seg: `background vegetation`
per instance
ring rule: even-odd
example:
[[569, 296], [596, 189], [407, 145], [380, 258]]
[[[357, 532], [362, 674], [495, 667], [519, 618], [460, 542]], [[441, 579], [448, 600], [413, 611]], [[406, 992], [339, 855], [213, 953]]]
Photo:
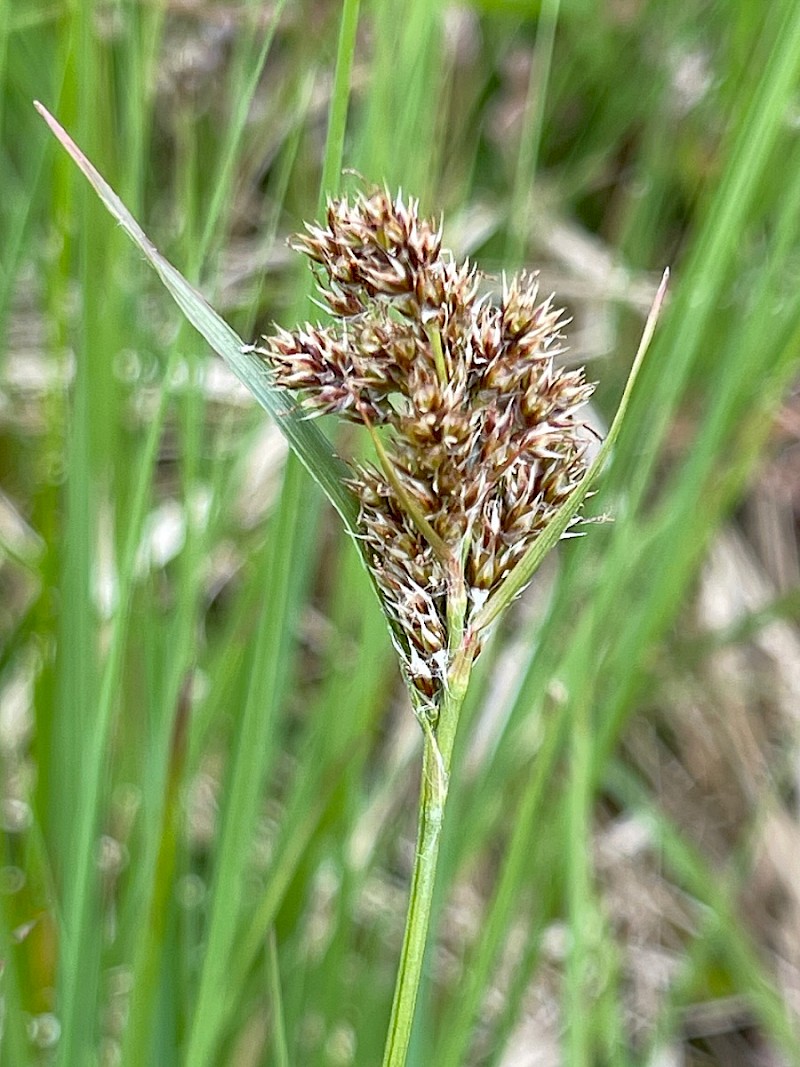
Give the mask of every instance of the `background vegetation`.
[[[282, 240], [317, 210], [342, 7], [333, 1], [13, 0], [0, 5], [0, 567], [0, 936], [3, 1064], [208, 1066], [379, 1063], [402, 931], [412, 853], [420, 742], [378, 609], [351, 546], [266, 417], [199, 341], [37, 118], [31, 100], [43, 99], [102, 170], [160, 247], [245, 337], [307, 314], [308, 273]], [[481, 657], [456, 760], [435, 930], [411, 1057], [416, 1065], [770, 1065], [800, 1063], [800, 830], [797, 801], [800, 646], [796, 527], [799, 412], [790, 392], [800, 361], [800, 7], [792, 1], [488, 0], [456, 4], [362, 0], [353, 63], [344, 163], [445, 213], [447, 241], [492, 273], [531, 264], [573, 315], [570, 356], [600, 382], [593, 419], [607, 425], [663, 266], [673, 267], [672, 293], [621, 440], [592, 508], [614, 519], [563, 545]]]

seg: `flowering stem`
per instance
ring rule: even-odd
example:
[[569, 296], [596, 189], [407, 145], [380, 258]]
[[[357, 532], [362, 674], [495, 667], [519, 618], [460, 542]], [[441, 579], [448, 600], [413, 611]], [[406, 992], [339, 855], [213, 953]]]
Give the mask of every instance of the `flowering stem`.
[[382, 1067], [405, 1067], [410, 1040], [416, 1002], [422, 975], [449, 781], [449, 772], [459, 717], [466, 693], [475, 652], [472, 641], [466, 640], [454, 660], [448, 684], [443, 697], [436, 729], [424, 730], [424, 746], [417, 842], [405, 931]]
[[404, 938], [383, 1062], [384, 1067], [403, 1067], [406, 1061], [426, 944], [440, 844], [447, 790], [447, 781], [438, 760], [433, 736], [426, 733], [424, 752], [416, 854]]
[[362, 412], [362, 419], [369, 433], [382, 468], [389, 482], [396, 492], [401, 503], [419, 531], [431, 546], [441, 561], [449, 561], [450, 551], [447, 545], [426, 519], [421, 508], [416, 504], [412, 496], [406, 490], [385, 450], [380, 438], [371, 423], [366, 413]]
[[434, 363], [439, 381], [442, 386], [446, 386], [448, 379], [448, 373], [445, 361], [440, 331], [434, 327], [428, 330], [428, 335], [434, 360]]

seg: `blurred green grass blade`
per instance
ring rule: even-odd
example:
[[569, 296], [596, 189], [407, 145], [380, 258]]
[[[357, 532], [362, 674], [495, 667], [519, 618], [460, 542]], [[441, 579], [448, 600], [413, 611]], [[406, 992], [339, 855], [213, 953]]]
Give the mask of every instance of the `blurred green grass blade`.
[[133, 5], [127, 12], [130, 28], [130, 43], [120, 57], [121, 81], [126, 87], [122, 127], [125, 138], [124, 147], [120, 145], [120, 153], [124, 152], [125, 163], [120, 173], [120, 186], [122, 197], [134, 214], [141, 211], [146, 195], [149, 142], [155, 117], [154, 107], [142, 107], [142, 101], [147, 100], [150, 86], [154, 84], [156, 67], [161, 48], [167, 11], [163, 5]]
[[[336, 571], [337, 585], [332, 622], [337, 630], [330, 653], [332, 665], [321, 693], [308, 710], [308, 732], [300, 747], [301, 756], [285, 808], [265, 888], [243, 925], [228, 977], [229, 989], [242, 990], [262, 948], [264, 936], [285, 906], [296, 908], [295, 898], [305, 896], [297, 887], [301, 865], [313, 873], [315, 853], [322, 848], [327, 856], [339, 799], [350, 783], [360, 781], [359, 771], [368, 753], [373, 730], [380, 729], [380, 722], [370, 722], [383, 711], [384, 679], [393, 666], [393, 654], [386, 642], [377, 606], [367, 596], [370, 587], [344, 543], [339, 551], [345, 555]], [[334, 842], [346, 850], [349, 846], [345, 830], [351, 828], [349, 821], [340, 834], [334, 834]], [[350, 646], [352, 628], [358, 633], [356, 660]], [[292, 886], [296, 891], [289, 902], [287, 895]], [[227, 1014], [232, 1014], [233, 1005], [229, 1003]]]
[[[304, 130], [309, 120], [309, 110], [312, 101], [317, 72], [315, 68], [304, 73], [296, 90], [296, 97], [289, 106], [294, 119], [292, 128], [288, 132], [276, 168], [276, 172], [270, 184], [274, 206], [264, 229], [264, 246], [269, 247], [275, 243], [279, 226], [280, 212], [285, 203]], [[253, 334], [253, 325], [257, 318], [259, 309], [262, 305], [267, 278], [267, 274], [262, 274], [255, 288], [252, 303], [242, 320], [245, 337]]]
[[[565, 800], [567, 833], [566, 856], [567, 918], [569, 926], [569, 946], [566, 963], [565, 986], [563, 998], [565, 1023], [564, 1062], [573, 1067], [591, 1067], [598, 1052], [593, 1042], [596, 1001], [590, 994], [588, 982], [592, 969], [591, 946], [592, 928], [596, 915], [591, 869], [593, 794], [591, 774], [595, 731], [591, 713], [592, 694], [584, 687], [578, 691], [570, 691], [569, 698], [571, 706], [569, 758], [569, 781]], [[591, 676], [591, 657], [586, 644], [577, 643], [575, 648], [586, 657], [573, 666], [575, 677], [587, 679]]]
[[284, 1013], [277, 945], [274, 928], [271, 928], [267, 942], [267, 963], [268, 967], [271, 1009], [271, 1021], [273, 1056], [274, 1067], [290, 1067], [290, 1062], [285, 1018]]
[[[302, 549], [309, 528], [307, 503], [302, 499], [308, 488], [301, 471], [289, 457], [284, 476], [284, 484], [275, 521], [277, 527], [268, 544], [270, 610], [263, 612], [254, 659], [254, 673], [244, 711], [221, 839], [218, 845], [212, 911], [202, 973], [187, 1049], [188, 1061], [201, 1067], [210, 1060], [227, 1020], [226, 1012], [243, 987], [247, 971], [241, 973], [242, 984], [235, 983], [226, 996], [219, 995], [230, 976], [233, 946], [239, 915], [242, 881], [247, 868], [247, 842], [254, 826], [270, 737], [268, 727], [276, 717], [282, 690], [278, 677], [285, 673], [290, 637], [287, 628], [298, 589], [293, 572], [308, 570], [309, 559]], [[319, 203], [338, 189], [343, 156], [350, 81], [358, 21], [359, 0], [345, 0], [342, 13]], [[355, 499], [342, 485], [347, 470], [338, 458], [329, 478], [335, 479], [330, 490], [307, 461], [308, 468], [342, 516], [350, 532], [357, 533]], [[299, 431], [311, 425], [289, 408], [282, 417], [296, 419]], [[343, 495], [347, 510], [332, 496], [332, 490]], [[288, 406], [288, 400], [278, 393], [278, 399]], [[289, 436], [289, 443], [297, 449], [297, 443]]]
[[228, 988], [232, 951], [243, 898], [243, 886], [251, 864], [250, 849], [266, 773], [274, 756], [275, 727], [288, 665], [288, 658], [303, 580], [309, 569], [308, 534], [314, 530], [304, 493], [307, 484], [301, 466], [290, 457], [285, 470], [283, 487], [266, 546], [264, 574], [262, 584], [269, 597], [269, 605], [262, 611], [253, 651], [247, 696], [240, 720], [235, 751], [227, 775], [227, 786], [221, 830], [215, 850], [215, 867], [205, 949], [198, 993], [187, 1045], [186, 1061], [199, 1067], [213, 1062], [215, 1050], [221, 1038], [226, 1000], [219, 991]]
[[[197, 245], [197, 267], [205, 259], [227, 202], [229, 207], [233, 202], [231, 192], [238, 155], [249, 111], [268, 56], [270, 52], [279, 20], [287, 0], [278, 0], [271, 10], [269, 22], [255, 61], [251, 63], [246, 53], [242, 61], [241, 84], [236, 86], [233, 94], [236, 104], [233, 119], [224, 132], [223, 141], [220, 151], [220, 161], [212, 184], [213, 190], [212, 198]], [[254, 28], [262, 8], [259, 0], [251, 0], [249, 7]]]
[[166, 789], [159, 788], [165, 795], [158, 814], [157, 831], [157, 848], [152, 879], [147, 879], [144, 904], [139, 913], [139, 929], [131, 970], [132, 985], [128, 1019], [122, 1040], [121, 1063], [145, 1062], [153, 1047], [152, 1032], [161, 975], [163, 947], [168, 939], [168, 926], [178, 850], [181, 819], [181, 791], [183, 787], [191, 698], [188, 682], [179, 696], [168, 746], [168, 763]]
[[[256, 908], [246, 923], [232, 963], [230, 984], [234, 990], [243, 988], [247, 975], [263, 946], [264, 929], [269, 929], [285, 899], [287, 891], [317, 829], [335, 784], [332, 770], [340, 771], [341, 757], [334, 761], [327, 759], [324, 730], [320, 727], [314, 752], [313, 773], [297, 780], [289, 800], [265, 891], [258, 901]], [[228, 1002], [225, 1006], [229, 1012], [233, 1006]], [[226, 1000], [230, 1001], [231, 994], [226, 991]]]
[[531, 230], [531, 206], [542, 135], [550, 74], [561, 0], [542, 0], [537, 26], [536, 42], [531, 63], [525, 107], [509, 208], [504, 261], [505, 270], [516, 270], [523, 265]]
[[335, 586], [331, 599], [331, 632], [325, 658], [328, 665], [327, 681], [308, 713], [315, 722], [294, 775], [298, 789], [288, 806], [282, 834], [284, 842], [292, 839], [292, 820], [303, 820], [310, 809], [319, 811], [315, 828], [293, 871], [288, 892], [284, 894], [278, 921], [283, 929], [289, 928], [295, 915], [306, 921], [307, 901], [313, 898], [318, 871], [334, 869], [340, 878], [335, 924], [342, 936], [335, 938], [322, 956], [309, 960], [307, 983], [314, 991], [314, 1001], [332, 1031], [338, 1024], [342, 1011], [342, 987], [330, 976], [347, 973], [352, 944], [352, 917], [356, 914], [372, 869], [368, 859], [371, 840], [365, 810], [364, 780], [370, 772], [373, 740], [384, 728], [386, 680], [397, 678], [393, 652], [385, 639], [379, 611], [355, 556], [350, 552], [344, 538], [339, 538], [334, 568]]
[[140, 249], [157, 273], [186, 317], [275, 420], [303, 464], [321, 488], [353, 534], [357, 533], [357, 503], [344, 484], [349, 472], [320, 431], [285, 393], [272, 387], [266, 365], [210, 307], [202, 296], [156, 249], [110, 187], [66, 132], [42, 105], [37, 102], [36, 107], [54, 134], [95, 189], [104, 205]]
[[360, 0], [343, 0], [333, 85], [328, 120], [328, 128], [319, 199], [319, 210], [324, 207], [326, 197], [336, 195], [340, 186], [344, 154], [344, 146], [350, 91], [350, 83], [356, 45]]
[[[24, 983], [21, 962], [23, 945], [18, 928], [18, 917], [13, 914], [15, 903], [20, 894], [12, 892], [10, 884], [3, 884], [0, 888], [0, 987], [2, 991], [2, 1014], [0, 1018], [0, 1062], [28, 1067], [33, 1065], [34, 1055], [25, 1026], [25, 1001], [23, 993]], [[5, 881], [15, 876], [16, 869], [11, 865], [7, 839], [7, 831], [3, 829], [0, 844], [0, 872]]]
[[85, 1019], [87, 992], [92, 991], [98, 946], [92, 934], [93, 917], [97, 888], [95, 884], [95, 834], [101, 817], [104, 786], [108, 772], [107, 747], [112, 725], [130, 619], [129, 612], [137, 550], [150, 492], [150, 482], [167, 405], [168, 392], [162, 389], [139, 461], [136, 490], [129, 515], [124, 554], [121, 568], [119, 598], [91, 730], [82, 738], [85, 752], [80, 789], [75, 800], [77, 810], [75, 818], [65, 905], [61, 971], [64, 1038], [59, 1047], [60, 1061], [67, 1067], [83, 1055], [79, 1051], [93, 1035], [79, 1020]]
[[[408, 0], [403, 9], [403, 18], [398, 21], [395, 0], [377, 0], [372, 6], [375, 46], [370, 72], [370, 91], [365, 100], [354, 151], [355, 163], [370, 180], [409, 190], [426, 203], [438, 186], [446, 137], [443, 127], [451, 76], [447, 66], [447, 48], [443, 46], [443, 13], [440, 5], [424, 0]], [[441, 111], [431, 104], [438, 101]]]
[[[638, 404], [633, 405], [625, 432], [630, 442], [611, 469], [611, 477], [633, 501], [642, 498], [680, 396], [693, 369], [703, 356], [701, 347], [720, 312], [719, 304], [733, 267], [748, 220], [759, 208], [758, 199], [766, 168], [772, 160], [778, 136], [786, 130], [786, 116], [796, 95], [800, 64], [800, 4], [786, 3], [771, 6], [762, 31], [774, 34], [769, 58], [755, 85], [741, 84], [727, 139], [722, 178], [706, 214], [698, 226], [698, 236], [681, 272], [681, 283], [656, 345], [655, 358], [644, 371]], [[670, 351], [670, 375], [660, 373], [661, 352]]]
[[[465, 1060], [469, 1041], [486, 990], [490, 985], [494, 966], [513, 922], [520, 897], [525, 888], [553, 886], [555, 880], [539, 867], [531, 871], [532, 858], [542, 864], [542, 823], [551, 794], [554, 770], [568, 740], [571, 708], [567, 702], [559, 701], [543, 722], [544, 737], [532, 760], [530, 770], [523, 768], [524, 789], [518, 798], [510, 839], [484, 920], [481, 935], [470, 954], [465, 980], [458, 997], [453, 999], [443, 1029], [443, 1046], [437, 1060], [443, 1067], [460, 1067]], [[542, 696], [537, 690], [541, 678], [536, 658], [533, 659], [513, 707], [532, 709], [531, 690]], [[490, 793], [496, 780], [509, 780], [507, 770], [501, 773], [490, 764], [474, 791], [477, 808], [489, 806], [489, 798], [481, 799], [484, 791]], [[464, 828], [458, 834], [460, 841], [469, 836], [466, 828], [475, 823], [475, 812], [468, 809], [464, 816]], [[579, 628], [585, 630], [591, 626], [589, 618], [584, 615]], [[570, 674], [568, 662], [561, 667], [560, 674]], [[572, 655], [579, 654], [581, 643], [576, 641]], [[491, 827], [484, 827], [484, 833], [491, 833]]]
[[[106, 748], [110, 724], [111, 704], [98, 699], [97, 618], [93, 596], [99, 493], [95, 475], [99, 474], [93, 422], [98, 386], [93, 375], [93, 348], [97, 324], [89, 313], [81, 319], [74, 342], [78, 352], [67, 436], [66, 518], [62, 586], [68, 611], [59, 613], [59, 706], [70, 711], [55, 718], [53, 740], [59, 751], [50, 799], [55, 808], [50, 835], [57, 850], [53, 863], [63, 887], [63, 921], [59, 967], [59, 1001], [62, 1038], [57, 1049], [57, 1063], [67, 1065], [87, 1059], [96, 1038], [94, 1011], [99, 987], [101, 941], [90, 923], [96, 902], [96, 830], [101, 819], [103, 790], [108, 770]], [[91, 284], [94, 262], [86, 256], [85, 230], [90, 208], [82, 189], [77, 189], [73, 199], [67, 191], [67, 199], [83, 225], [76, 242], [81, 284]], [[85, 12], [77, 12], [71, 23], [74, 62], [85, 59], [91, 71]], [[66, 260], [60, 266], [58, 284], [66, 283], [68, 272]]]
[[[709, 538], [741, 492], [770, 434], [774, 413], [800, 361], [800, 316], [795, 305], [787, 305], [784, 323], [773, 322], [773, 333], [765, 336], [758, 307], [767, 306], [776, 281], [788, 267], [788, 259], [778, 254], [763, 274], [754, 307], [742, 307], [734, 343], [727, 347], [718, 386], [710, 390], [711, 406], [700, 426], [697, 442], [648, 521], [626, 521], [627, 537], [616, 530], [602, 568], [609, 573], [628, 574], [623, 580], [631, 590], [624, 622], [612, 649], [607, 669], [616, 682], [600, 726], [599, 761], [607, 759], [642, 679], [632, 665], [642, 662], [643, 650], [656, 641], [674, 616], [682, 591], [698, 565]], [[601, 615], [615, 610], [608, 583], [601, 583], [595, 598]], [[787, 200], [786, 209], [790, 223], [800, 214], [800, 175], [796, 174], [797, 195]], [[647, 572], [647, 583], [641, 581], [642, 573]]]

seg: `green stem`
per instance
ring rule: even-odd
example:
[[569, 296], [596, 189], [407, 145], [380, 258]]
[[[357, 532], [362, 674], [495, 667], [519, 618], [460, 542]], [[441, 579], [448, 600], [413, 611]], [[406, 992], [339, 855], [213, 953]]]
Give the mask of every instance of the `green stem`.
[[443, 387], [447, 385], [449, 375], [445, 361], [440, 331], [435, 326], [428, 331], [428, 335], [430, 342], [437, 374], [440, 383]]
[[450, 562], [451, 553], [446, 543], [436, 532], [427, 520], [421, 507], [416, 504], [412, 496], [404, 487], [388, 455], [378, 434], [372, 425], [365, 411], [360, 410], [361, 418], [368, 431], [380, 463], [387, 479], [397, 495], [403, 507], [410, 517], [419, 531], [430, 545], [440, 560], [446, 563]]
[[458, 721], [466, 693], [475, 652], [472, 641], [466, 640], [456, 654], [442, 701], [437, 728], [424, 730], [424, 746], [417, 843], [405, 931], [382, 1067], [405, 1067], [410, 1041], [416, 1002], [422, 975], [449, 781], [449, 774]]
[[433, 735], [426, 733], [423, 762], [417, 844], [406, 926], [383, 1062], [384, 1067], [405, 1067], [426, 946], [447, 792], [447, 781], [442, 772]]

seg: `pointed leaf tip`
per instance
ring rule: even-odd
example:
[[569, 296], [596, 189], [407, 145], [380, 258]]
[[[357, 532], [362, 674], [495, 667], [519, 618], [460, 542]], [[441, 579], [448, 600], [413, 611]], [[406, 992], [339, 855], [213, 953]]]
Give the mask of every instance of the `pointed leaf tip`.
[[264, 409], [273, 417], [293, 450], [342, 517], [351, 534], [357, 535], [357, 502], [345, 485], [349, 472], [342, 460], [336, 456], [329, 440], [295, 409], [294, 403], [272, 384], [263, 361], [245, 345], [228, 323], [218, 315], [196, 288], [160, 253], [122, 201], [69, 135], [43, 104], [35, 100], [35, 108], [92, 186], [109, 213], [128, 235], [154, 269], [186, 318], [245, 385]]

